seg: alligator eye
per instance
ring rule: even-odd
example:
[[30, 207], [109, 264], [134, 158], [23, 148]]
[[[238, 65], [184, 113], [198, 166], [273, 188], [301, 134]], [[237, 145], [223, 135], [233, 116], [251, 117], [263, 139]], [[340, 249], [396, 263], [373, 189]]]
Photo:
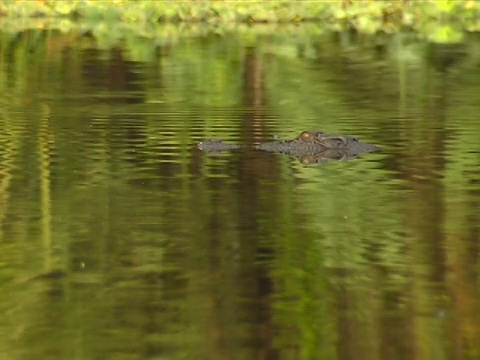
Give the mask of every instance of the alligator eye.
[[300, 158], [300, 163], [301, 161], [302, 165], [310, 165], [315, 163], [316, 161], [315, 156], [308, 154], [310, 155], [305, 155]]
[[302, 131], [301, 138], [306, 141], [311, 141], [312, 135], [310, 132], [304, 131], [303, 133]]

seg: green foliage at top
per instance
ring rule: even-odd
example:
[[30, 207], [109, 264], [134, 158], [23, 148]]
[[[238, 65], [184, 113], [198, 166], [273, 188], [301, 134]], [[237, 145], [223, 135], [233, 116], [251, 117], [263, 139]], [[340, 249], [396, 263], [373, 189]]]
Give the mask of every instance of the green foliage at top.
[[393, 32], [408, 28], [427, 35], [433, 33], [432, 38], [440, 42], [447, 42], [458, 37], [458, 30], [476, 31], [480, 30], [478, 19], [480, 12], [480, 2], [471, 0], [387, 1], [361, 1], [357, 0], [347, 1], [343, 0], [331, 1], [239, 1], [234, 3], [227, 1], [195, 1], [185, 2], [129, 0], [106, 0], [102, 1], [90, 0], [44, 0], [40, 1], [22, 0], [11, 1], [4, 0], [0, 2], [0, 16], [8, 18], [28, 17], [37, 18], [58, 18], [83, 19], [89, 22], [95, 21], [120, 22], [141, 25], [163, 22], [184, 23], [204, 23], [216, 26], [223, 26], [234, 23], [288, 23], [311, 22], [321, 23], [323, 27], [333, 29], [354, 28], [362, 33]]

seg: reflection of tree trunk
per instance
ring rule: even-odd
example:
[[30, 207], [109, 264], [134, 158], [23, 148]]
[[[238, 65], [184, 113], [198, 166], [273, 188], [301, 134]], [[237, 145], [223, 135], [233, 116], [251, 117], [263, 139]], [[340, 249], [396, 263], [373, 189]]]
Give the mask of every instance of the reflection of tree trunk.
[[50, 250], [52, 249], [51, 238], [51, 187], [50, 161], [51, 153], [51, 148], [53, 141], [49, 128], [50, 112], [47, 106], [41, 120], [39, 132], [39, 144], [40, 166], [40, 178], [41, 200], [42, 241], [45, 252], [45, 267], [44, 271], [48, 272], [52, 270], [52, 260], [50, 256]]
[[[457, 359], [469, 358], [472, 354], [478, 355], [480, 351], [480, 317], [478, 313], [479, 304], [478, 297], [478, 290], [476, 284], [476, 279], [477, 275], [473, 265], [477, 263], [478, 259], [478, 235], [470, 234], [463, 234], [471, 228], [466, 224], [462, 224], [466, 220], [462, 218], [462, 209], [457, 209], [453, 208], [451, 222], [458, 227], [455, 232], [447, 236], [448, 261], [449, 269], [448, 282], [452, 303], [451, 314], [447, 314], [452, 320], [450, 328], [450, 337], [453, 343], [453, 354], [452, 358]], [[466, 226], [457, 226], [461, 224]]]
[[[453, 202], [447, 203], [444, 228], [445, 236], [445, 252], [447, 272], [447, 278], [446, 282], [451, 300], [451, 313], [445, 314], [452, 320], [449, 327], [450, 333], [446, 334], [453, 343], [452, 358], [459, 359], [477, 358], [480, 353], [480, 315], [478, 311], [480, 304], [478, 297], [478, 270], [477, 266], [480, 252], [480, 238], [478, 228], [478, 217], [473, 215], [480, 205], [476, 200], [480, 198], [478, 190], [472, 190], [460, 189], [466, 192], [464, 194], [460, 192]], [[456, 190], [455, 184], [448, 184]], [[451, 193], [448, 198], [452, 198]]]
[[[268, 246], [262, 245], [259, 236], [262, 232], [259, 228], [258, 221], [261, 217], [258, 213], [262, 206], [260, 199], [266, 200], [264, 194], [275, 194], [276, 192], [267, 185], [262, 184], [261, 179], [279, 176], [279, 170], [275, 159], [263, 157], [252, 157], [244, 153], [240, 165], [241, 169], [242, 187], [240, 203], [241, 211], [240, 219], [244, 222], [241, 226], [244, 230], [242, 236], [242, 240], [251, 247], [251, 263], [267, 259], [272, 256], [273, 250]], [[256, 47], [247, 47], [244, 64], [244, 105], [246, 109], [243, 126], [245, 135], [249, 136], [253, 134], [253, 141], [264, 136], [268, 132], [262, 115], [264, 101], [263, 65], [262, 60], [257, 54]], [[251, 266], [248, 276], [256, 282], [255, 294], [256, 300], [254, 309], [256, 318], [252, 320], [258, 325], [258, 334], [251, 336], [260, 340], [257, 359], [273, 359], [272, 340], [271, 297], [272, 287], [270, 275], [265, 266], [260, 264]], [[276, 199], [272, 199], [271, 207]]]
[[[278, 207], [279, 181], [262, 181], [268, 178], [280, 178], [280, 170], [275, 157], [244, 151], [238, 153], [238, 180], [233, 187], [222, 178], [210, 178], [208, 186], [208, 198], [199, 208], [206, 209], [202, 214], [201, 226], [206, 228], [204, 235], [198, 236], [195, 245], [198, 249], [201, 271], [195, 273], [194, 287], [199, 310], [196, 314], [197, 320], [202, 325], [203, 339], [201, 352], [208, 354], [209, 359], [225, 360], [234, 358], [266, 360], [273, 360], [279, 357], [273, 349], [272, 302], [272, 281], [268, 265], [273, 253], [271, 242], [272, 227], [278, 226], [277, 220], [266, 219], [262, 209], [268, 208], [269, 213]], [[257, 56], [255, 48], [247, 48], [244, 61], [243, 98], [245, 111], [243, 127], [244, 141], [250, 143], [267, 135], [268, 131], [262, 112], [265, 103], [262, 60]], [[200, 198], [193, 199], [192, 208], [198, 209]], [[199, 192], [206, 193], [207, 189]]]
[[11, 119], [6, 118], [3, 125], [4, 133], [0, 138], [0, 143], [3, 143], [2, 147], [3, 155], [0, 162], [0, 242], [4, 240], [4, 236], [3, 232], [5, 224], [5, 218], [7, 214], [7, 209], [9, 204], [10, 192], [10, 186], [12, 178], [12, 172], [14, 167], [13, 162], [18, 150], [18, 137], [11, 125]]
[[119, 103], [123, 106], [127, 104], [138, 104], [144, 101], [142, 82], [143, 80], [135, 70], [133, 63], [125, 59], [122, 50], [115, 48], [110, 51], [110, 59], [106, 62], [100, 58], [101, 51], [90, 49], [82, 53], [83, 59], [82, 77], [88, 86], [98, 92], [103, 90], [109, 93], [109, 97], [102, 100], [105, 102], [111, 104]]
[[[426, 111], [428, 118], [423, 119], [423, 127], [420, 132], [418, 128], [412, 130], [411, 138], [415, 140], [408, 148], [409, 156], [404, 156], [404, 161], [408, 161], [406, 168], [406, 181], [412, 193], [407, 200], [407, 233], [412, 239], [411, 245], [412, 279], [411, 329], [415, 343], [407, 345], [413, 350], [410, 359], [434, 358], [433, 348], [425, 346], [425, 339], [435, 340], [437, 335], [431, 324], [431, 319], [426, 318], [425, 314], [434, 317], [438, 298], [442, 290], [440, 286], [445, 284], [445, 269], [444, 236], [443, 229], [445, 205], [443, 201], [444, 193], [441, 177], [445, 170], [445, 160], [443, 156], [445, 149], [445, 141], [449, 138], [444, 124], [445, 118], [447, 94], [445, 92], [445, 80], [437, 86], [428, 92], [430, 98], [435, 100]], [[426, 71], [428, 77], [427, 82], [435, 78]], [[422, 154], [437, 154], [433, 157], [423, 156]], [[432, 283], [436, 285], [432, 290]]]
[[244, 92], [245, 105], [253, 108], [257, 108], [264, 104], [263, 91], [263, 87], [262, 60], [257, 56], [256, 52], [256, 48], [252, 47], [248, 47], [246, 50], [245, 64], [244, 75], [244, 80], [243, 84], [245, 93]]
[[356, 353], [354, 344], [357, 340], [353, 338], [351, 334], [356, 332], [352, 331], [352, 327], [355, 328], [352, 323], [352, 318], [351, 313], [353, 312], [351, 308], [351, 300], [346, 290], [346, 286], [342, 285], [336, 296], [336, 303], [338, 308], [337, 331], [339, 335], [338, 352], [339, 358], [345, 360], [355, 359], [362, 352]]
[[244, 65], [243, 89], [244, 93], [244, 105], [247, 110], [245, 117], [244, 129], [247, 136], [253, 134], [255, 139], [265, 134], [266, 130], [262, 115], [262, 107], [265, 103], [263, 87], [263, 66], [262, 59], [259, 58], [256, 53], [256, 48], [248, 47], [246, 50]]
[[[247, 47], [244, 63], [243, 92], [244, 90], [244, 107], [246, 110], [243, 127], [244, 135], [248, 143], [254, 142], [263, 138], [270, 132], [268, 126], [265, 122], [263, 109], [266, 102], [265, 100], [263, 76], [263, 63], [261, 58], [257, 54], [256, 48]], [[244, 181], [243, 184], [249, 184], [250, 189], [244, 189], [247, 191], [255, 191], [249, 183], [255, 179], [275, 178], [277, 179], [280, 175], [278, 167], [274, 157], [270, 156], [267, 157], [259, 156], [252, 157], [245, 153], [241, 164], [242, 170], [242, 177], [250, 181]], [[255, 199], [253, 192], [251, 199]]]

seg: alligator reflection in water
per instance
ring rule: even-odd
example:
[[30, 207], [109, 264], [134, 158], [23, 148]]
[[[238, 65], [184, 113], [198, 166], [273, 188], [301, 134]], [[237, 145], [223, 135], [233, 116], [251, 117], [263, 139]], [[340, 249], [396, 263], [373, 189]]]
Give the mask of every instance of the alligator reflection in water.
[[350, 136], [336, 135], [328, 134], [322, 131], [304, 131], [296, 138], [288, 140], [275, 141], [251, 145], [228, 144], [220, 140], [206, 140], [198, 143], [197, 147], [203, 151], [216, 153], [229, 150], [248, 149], [258, 150], [281, 153], [297, 158], [303, 165], [313, 165], [332, 160], [339, 161], [353, 159], [364, 153], [368, 153], [378, 151], [378, 147], [372, 144], [362, 143], [358, 138]]

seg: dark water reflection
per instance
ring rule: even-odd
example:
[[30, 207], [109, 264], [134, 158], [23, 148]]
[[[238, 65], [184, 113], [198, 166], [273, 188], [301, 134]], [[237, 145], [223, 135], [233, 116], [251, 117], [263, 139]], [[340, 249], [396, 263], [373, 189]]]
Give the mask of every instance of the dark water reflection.
[[[480, 75], [477, 42], [473, 38], [460, 45], [431, 45], [403, 35], [386, 38], [359, 38], [351, 34], [318, 34], [299, 27], [296, 34], [278, 31], [266, 36], [243, 32], [168, 42], [151, 52], [152, 43], [140, 43], [103, 49], [92, 39], [52, 32], [2, 33], [0, 52], [1, 123], [0, 142], [0, 287], [1, 291], [0, 354], [7, 359], [473, 359], [480, 357], [479, 266], [480, 156], [478, 110]], [[284, 155], [250, 151], [204, 154], [193, 145], [204, 138], [221, 138], [231, 142], [249, 143], [296, 136], [303, 128], [358, 135], [362, 140], [379, 144], [383, 152], [309, 168]]]

